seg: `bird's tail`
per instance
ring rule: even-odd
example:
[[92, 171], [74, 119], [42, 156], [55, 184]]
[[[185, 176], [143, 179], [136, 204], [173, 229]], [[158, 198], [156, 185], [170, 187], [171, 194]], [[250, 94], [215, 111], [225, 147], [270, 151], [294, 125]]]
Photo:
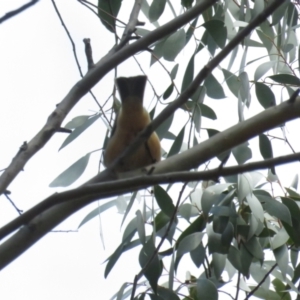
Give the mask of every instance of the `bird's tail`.
[[127, 101], [125, 100], [129, 97], [134, 97], [140, 99], [143, 103], [143, 97], [147, 79], [147, 77], [142, 75], [141, 76], [131, 77], [125, 78], [127, 77], [120, 77], [115, 80], [121, 99], [122, 102]]

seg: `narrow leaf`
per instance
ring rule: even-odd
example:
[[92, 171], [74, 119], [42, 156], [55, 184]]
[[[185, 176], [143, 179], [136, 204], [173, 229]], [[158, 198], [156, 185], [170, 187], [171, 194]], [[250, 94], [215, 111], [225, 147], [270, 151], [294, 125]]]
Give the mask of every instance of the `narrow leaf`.
[[65, 187], [70, 185], [76, 181], [83, 173], [86, 168], [87, 165], [90, 157], [90, 153], [89, 153], [82, 157], [64, 171], [49, 184], [49, 187]]
[[204, 86], [206, 87], [208, 96], [214, 99], [221, 99], [225, 98], [225, 94], [221, 85], [217, 80], [211, 73], [210, 75], [208, 75], [204, 82]]
[[98, 0], [98, 15], [103, 25], [110, 31], [114, 33], [115, 31], [116, 18], [120, 9], [121, 5], [121, 0], [115, 0], [111, 1], [105, 0]]
[[157, 184], [154, 188], [154, 195], [159, 206], [164, 213], [170, 218], [171, 218], [174, 213], [175, 209], [175, 207], [170, 196], [168, 194], [163, 188], [158, 185]]
[[149, 19], [151, 23], [152, 23], [158, 20], [164, 11], [166, 3], [166, 0], [153, 0], [149, 9]]
[[[65, 126], [68, 128], [69, 128], [72, 126], [76, 127], [75, 128], [69, 136], [68, 134], [68, 136], [62, 144], [60, 148], [58, 149], [60, 150], [66, 146], [74, 140], [89, 127], [100, 117], [100, 114], [99, 114], [86, 118], [88, 116], [82, 116], [74, 118], [74, 119]], [[74, 126], [76, 123], [77, 123], [77, 126]]]
[[[186, 35], [184, 29], [180, 29], [174, 33], [165, 41], [164, 46], [163, 56], [165, 60], [170, 61], [174, 61], [174, 60], [184, 47], [185, 45]], [[159, 1], [161, 0], [157, 0]]]

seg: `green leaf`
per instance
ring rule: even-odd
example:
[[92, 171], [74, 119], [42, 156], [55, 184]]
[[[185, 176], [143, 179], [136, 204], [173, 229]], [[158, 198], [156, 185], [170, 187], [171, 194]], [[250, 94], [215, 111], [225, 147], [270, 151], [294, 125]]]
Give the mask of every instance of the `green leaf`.
[[198, 279], [197, 282], [197, 300], [217, 300], [218, 298], [218, 292], [215, 286], [210, 280], [206, 279]]
[[272, 283], [278, 295], [282, 297], [281, 299], [284, 300], [292, 300], [291, 296], [290, 295], [286, 290], [286, 286], [282, 281], [277, 278], [273, 279]]
[[286, 244], [289, 239], [289, 236], [285, 228], [280, 228], [280, 229], [277, 233], [271, 240], [270, 244], [272, 249], [275, 249], [281, 246]]
[[183, 231], [176, 242], [176, 246], [177, 248], [179, 244], [182, 240], [182, 239], [191, 234], [197, 232], [201, 232], [205, 229], [205, 225], [206, 223], [203, 215], [201, 215]]
[[189, 221], [191, 217], [195, 217], [198, 216], [199, 212], [195, 205], [192, 205], [188, 203], [181, 204], [178, 210], [178, 215], [187, 220], [188, 221]]
[[83, 173], [86, 168], [87, 165], [90, 157], [90, 153], [89, 153], [82, 157], [74, 163], [68, 168], [64, 171], [49, 184], [49, 187], [65, 187], [70, 185], [76, 181]]
[[206, 93], [206, 89], [205, 86], [199, 86], [196, 90], [196, 92], [192, 95], [191, 100], [192, 98], [192, 102], [194, 102], [196, 104], [203, 104]]
[[234, 246], [230, 245], [228, 255], [228, 259], [229, 261], [238, 271], [242, 271], [241, 255], [240, 251], [236, 248]]
[[181, 5], [186, 8], [188, 9], [192, 6], [192, 2], [193, 4], [194, 0], [181, 0]]
[[241, 273], [248, 278], [249, 277], [251, 262], [252, 264], [253, 257], [249, 251], [247, 249], [243, 243], [240, 247], [241, 257], [241, 262], [242, 268]]
[[225, 229], [222, 234], [221, 239], [221, 241], [224, 246], [229, 248], [233, 239], [234, 235], [234, 228], [232, 223], [230, 222], [228, 222]]
[[197, 25], [198, 17], [197, 18], [193, 20], [193, 21], [190, 25], [186, 33], [186, 40], [185, 44], [187, 44], [191, 38], [194, 33], [195, 29]]
[[288, 269], [289, 261], [287, 247], [286, 245], [282, 245], [282, 246], [273, 250], [274, 255], [276, 259], [276, 261], [283, 277], [284, 278], [286, 277], [287, 269]]
[[172, 82], [170, 85], [165, 91], [163, 95], [163, 99], [165, 100], [169, 98], [173, 92], [174, 88], [174, 86]]
[[[275, 292], [271, 290], [267, 290], [261, 287], [259, 287], [255, 292], [253, 295], [261, 299], [279, 300], [283, 300], [281, 295], [279, 295]], [[250, 287], [253, 289], [254, 287]], [[256, 285], [255, 287], [256, 288]]]
[[158, 185], [157, 184], [154, 188], [154, 195], [158, 204], [160, 208], [163, 212], [165, 214], [170, 218], [173, 216], [175, 209], [175, 207], [170, 196], [168, 194], [163, 188]]
[[72, 129], [71, 130], [78, 127], [82, 126], [91, 116], [89, 115], [80, 115], [82, 116], [78, 116], [74, 118], [65, 125], [64, 127], [68, 129]]
[[239, 76], [241, 84], [241, 86], [239, 92], [239, 98], [241, 98], [242, 102], [246, 103], [247, 105], [247, 107], [249, 107], [251, 98], [250, 92], [250, 88], [248, 75], [246, 72], [242, 72]]
[[296, 268], [295, 268], [293, 277], [292, 282], [295, 283], [297, 282], [300, 277], [300, 263], [299, 263]]
[[259, 137], [259, 144], [260, 152], [263, 158], [266, 159], [273, 158], [273, 154], [272, 147], [271, 143], [268, 137], [264, 134], [260, 134]]
[[206, 252], [204, 247], [202, 243], [198, 245], [198, 247], [191, 251], [190, 254], [192, 260], [198, 269], [204, 261], [206, 256]]
[[297, 173], [293, 179], [292, 184], [291, 182], [290, 187], [294, 188], [296, 191], [298, 188], [298, 183], [299, 177], [298, 179], [298, 175]]
[[150, 65], [151, 66], [160, 59], [163, 55], [164, 48], [164, 44], [167, 38], [163, 38], [162, 40], [158, 41], [154, 47], [153, 52], [152, 50]]
[[225, 98], [225, 95], [223, 89], [221, 85], [213, 75], [214, 74], [209, 74], [206, 78], [204, 82], [204, 86], [206, 87], [208, 96], [214, 99], [221, 99]]
[[254, 80], [257, 81], [266, 73], [277, 63], [274, 61], [268, 61], [270, 62], [266, 62], [259, 65], [256, 70], [254, 76]]
[[202, 103], [199, 103], [199, 104], [201, 110], [202, 116], [210, 119], [215, 120], [217, 119], [217, 117], [214, 111], [208, 106]]
[[185, 45], [186, 35], [184, 29], [180, 29], [167, 38], [167, 39], [164, 44], [163, 55], [164, 59], [168, 61], [174, 61], [174, 60], [184, 47]]
[[117, 294], [116, 300], [121, 300], [123, 299], [123, 295], [125, 290], [129, 285], [130, 287], [130, 283], [123, 283], [123, 284]]
[[134, 192], [131, 197], [129, 202], [126, 208], [126, 210], [123, 217], [121, 224], [121, 226], [122, 226], [127, 216], [130, 211], [135, 200], [137, 195], [137, 192]]
[[124, 243], [121, 243], [117, 249], [115, 251], [110, 257], [106, 266], [104, 274], [104, 276], [106, 279], [115, 264], [120, 257], [123, 252], [124, 248]]
[[219, 20], [210, 20], [203, 24], [203, 27], [205, 27], [213, 39], [216, 44], [222, 49], [225, 45], [227, 37], [227, 30], [225, 26], [224, 22], [223, 22]]
[[300, 197], [299, 192], [298, 194], [295, 190], [285, 187], [287, 188], [285, 188], [289, 195], [290, 196], [295, 200], [298, 201], [300, 200]]
[[157, 290], [157, 294], [162, 298], [160, 299], [176, 300], [180, 300], [180, 299], [176, 294], [175, 292], [171, 290], [161, 286], [158, 286]]
[[194, 110], [192, 116], [192, 121], [194, 122], [196, 131], [199, 133], [200, 133], [201, 125], [201, 119], [202, 115], [200, 106], [196, 104], [194, 107]]
[[89, 127], [100, 117], [100, 113], [96, 115], [92, 116], [80, 116], [76, 117], [69, 122], [65, 127], [70, 129], [75, 128], [68, 136], [64, 141], [59, 149], [60, 150], [66, 146], [74, 140]]
[[237, 76], [225, 69], [222, 69], [224, 77], [226, 81], [228, 87], [233, 94], [237, 97], [241, 86], [240, 78], [239, 80], [238, 76]]
[[247, 142], [244, 143], [237, 146], [232, 149], [232, 152], [235, 158], [239, 165], [241, 165], [245, 163], [248, 160], [252, 158], [252, 151], [250, 147], [249, 149], [249, 143]]
[[226, 261], [227, 255], [217, 253], [213, 253], [212, 257], [214, 272], [216, 278], [220, 278], [223, 271], [224, 270]]
[[[178, 221], [176, 217], [171, 224], [171, 226], [169, 223], [169, 222], [163, 227], [159, 230], [156, 231], [156, 236], [162, 237], [166, 237], [167, 240], [172, 244], [173, 239], [175, 232], [175, 231], [177, 228]], [[164, 214], [166, 217], [167, 218], [170, 220], [171, 219]], [[169, 224], [170, 226], [170, 227], [168, 230]]]
[[192, 55], [187, 66], [183, 79], [182, 83], [181, 92], [184, 92], [191, 83], [193, 81], [194, 73], [194, 55]]
[[262, 83], [256, 82], [255, 85], [256, 91], [256, 95], [258, 100], [262, 106], [266, 109], [272, 106], [275, 106], [276, 103], [275, 96], [271, 89], [266, 85]]
[[283, 204], [276, 200], [272, 198], [269, 200], [267, 200], [263, 206], [266, 211], [271, 215], [274, 216], [282, 221], [283, 221], [292, 226], [292, 221], [290, 212], [288, 208]]
[[170, 73], [171, 78], [173, 81], [176, 77], [178, 70], [179, 64], [177, 63], [173, 68]]
[[293, 85], [300, 86], [300, 79], [292, 75], [288, 74], [276, 74], [278, 75], [269, 76], [273, 81], [284, 84], [288, 84]]
[[257, 283], [261, 284], [262, 287], [266, 289], [269, 289], [270, 283], [270, 278], [267, 274], [267, 271], [265, 267], [258, 263], [252, 263], [250, 267], [250, 273], [253, 278]]
[[181, 130], [176, 138], [173, 143], [169, 152], [167, 156], [168, 157], [172, 156], [178, 153], [179, 153], [180, 150], [182, 146], [184, 135], [186, 125]]
[[173, 121], [174, 115], [173, 113], [172, 115], [165, 120], [156, 130], [157, 135], [158, 135], [160, 140], [162, 140], [166, 136]]
[[260, 202], [255, 196], [256, 195], [249, 193], [246, 198], [250, 208], [255, 217], [261, 221], [262, 223], [264, 220], [264, 212], [262, 206]]
[[116, 200], [112, 200], [100, 206], [93, 210], [85, 216], [83, 220], [80, 223], [78, 227], [78, 229], [86, 223], [103, 212], [116, 205]]
[[217, 185], [210, 186], [204, 190], [202, 195], [201, 202], [202, 209], [205, 216], [209, 216], [208, 215], [213, 205], [219, 200], [220, 196], [224, 190], [226, 190], [227, 185], [221, 184]]
[[229, 248], [227, 245], [223, 245], [222, 240], [222, 235], [218, 233], [214, 232], [213, 227], [209, 225], [207, 227], [208, 242], [208, 246], [209, 252], [210, 254], [215, 252], [223, 254], [227, 254], [229, 250]]
[[244, 245], [251, 255], [257, 259], [261, 261], [263, 261], [264, 257], [264, 253], [262, 248], [256, 237], [253, 237], [247, 241]]
[[289, 1], [285, 1], [280, 7], [280, 8], [275, 10], [275, 12], [273, 12], [272, 17], [272, 26], [276, 25], [283, 17], [289, 4]]
[[164, 11], [166, 3], [166, 0], [153, 0], [150, 7], [149, 12], [149, 19], [151, 23], [152, 23], [158, 20]]
[[[140, 266], [143, 268], [147, 265], [149, 266], [143, 272], [145, 277], [146, 277], [155, 293], [157, 292], [157, 283], [162, 271], [162, 269], [157, 253], [154, 257], [153, 257], [154, 250], [155, 252], [155, 246], [153, 241], [153, 237], [150, 237], [146, 243], [145, 243], [140, 252], [139, 257]], [[150, 264], [149, 261], [153, 256], [152, 262], [151, 260]]]
[[137, 210], [136, 213], [137, 229], [138, 235], [141, 242], [141, 244], [143, 244], [144, 245], [146, 241], [145, 238], [146, 234], [145, 233], [145, 222], [143, 218], [142, 214], [140, 210]]
[[192, 234], [187, 236], [183, 239], [181, 241], [178, 246], [177, 251], [175, 263], [175, 270], [177, 270], [179, 262], [183, 255], [194, 250], [199, 246], [202, 241], [202, 240], [204, 233], [200, 232], [195, 232], [197, 233], [192, 233]]
[[160, 211], [155, 217], [154, 222], [156, 231], [159, 231], [160, 230], [168, 224], [170, 220], [170, 216], [169, 218], [164, 212]]
[[115, 264], [118, 260], [122, 254], [124, 252], [140, 244], [140, 241], [138, 240], [130, 243], [130, 241], [132, 238], [134, 234], [134, 233], [130, 235], [125, 239], [121, 241], [123, 242], [117, 247], [117, 248], [114, 252], [107, 260], [108, 262], [106, 266], [104, 274], [104, 275], [106, 279]]
[[114, 33], [115, 33], [115, 30], [116, 18], [120, 9], [122, 0], [98, 0], [98, 15], [103, 25], [110, 31]]

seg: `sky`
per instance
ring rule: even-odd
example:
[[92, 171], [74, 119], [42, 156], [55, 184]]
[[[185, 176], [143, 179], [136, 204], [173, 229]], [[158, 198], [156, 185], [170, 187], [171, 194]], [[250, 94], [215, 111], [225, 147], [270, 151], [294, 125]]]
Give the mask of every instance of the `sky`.
[[[0, 136], [2, 143], [0, 159], [0, 169], [6, 168], [24, 141], [29, 141], [45, 123], [50, 114], [80, 77], [74, 58], [70, 42], [58, 19], [51, 1], [42, 0], [34, 6], [15, 17], [0, 25], [1, 50], [0, 63], [1, 68], [0, 77], [1, 87], [0, 94], [2, 106], [0, 112]], [[132, 281], [139, 268], [137, 260], [138, 249], [123, 255], [105, 281], [104, 277], [105, 259], [113, 252], [120, 242], [121, 232], [120, 226], [123, 215], [114, 208], [89, 222], [77, 231], [77, 227], [85, 216], [99, 204], [93, 203], [76, 213], [56, 228], [59, 232], [49, 233], [21, 256], [0, 272], [0, 298], [10, 300], [22, 298], [35, 300], [66, 299], [109, 299], [120, 287], [124, 281]], [[75, 141], [59, 152], [58, 149], [66, 137], [63, 133], [56, 134], [43, 149], [32, 158], [10, 186], [11, 198], [20, 209], [26, 210], [53, 193], [61, 191], [61, 188], [49, 188], [49, 183], [76, 160], [90, 151], [100, 149], [107, 127], [100, 119]], [[77, 1], [69, 2], [57, 0], [56, 4], [73, 38], [83, 74], [87, 69], [82, 38], [91, 38], [95, 62], [108, 52], [114, 41], [113, 35], [104, 29], [98, 18]], [[143, 67], [147, 69], [147, 74], [159, 92], [163, 92], [163, 81], [168, 78], [157, 63], [149, 69], [150, 56], [146, 53], [137, 55]], [[86, 95], [72, 110], [63, 124], [80, 115], [90, 115], [98, 111], [98, 107], [90, 95]], [[101, 104], [108, 98], [112, 90], [114, 73], [110, 72], [93, 90]], [[92, 156], [88, 166], [82, 177], [69, 188], [77, 187], [97, 173], [100, 151], [96, 151]], [[0, 200], [0, 225], [6, 224], [10, 220], [16, 217], [17, 213], [10, 203], [2, 196]], [[118, 70], [119, 76], [133, 76], [141, 73], [137, 64], [131, 59], [121, 65]], [[0, 9], [0, 16], [26, 2], [16, 1], [3, 0]], [[236, 113], [230, 118], [220, 113], [219, 131], [237, 122]], [[300, 145], [293, 137], [297, 137], [297, 127], [291, 123], [287, 127], [291, 142], [299, 151]], [[287, 167], [282, 167], [284, 185], [288, 185], [296, 174]], [[221, 112], [236, 99], [229, 98], [214, 104], [216, 111]], [[176, 59], [181, 65], [186, 64], [189, 57], [189, 49], [185, 49]], [[151, 107], [153, 94], [148, 84], [146, 92], [147, 100], [145, 105]], [[275, 154], [280, 154], [283, 148], [288, 149], [284, 143], [276, 142]], [[120, 18], [126, 22], [130, 6], [121, 11]], [[192, 267], [180, 267], [180, 274], [184, 274], [188, 269], [196, 270]], [[217, 125], [206, 119], [205, 127], [212, 127]], [[174, 125], [172, 131], [178, 133], [182, 125], [181, 121], [179, 127]], [[103, 230], [105, 250], [99, 234]], [[178, 112], [176, 117], [187, 118], [182, 112]], [[249, 115], [261, 108], [253, 104], [254, 108]], [[142, 14], [139, 20], [149, 22]], [[135, 216], [133, 211], [128, 220]], [[168, 141], [163, 145], [169, 147]]]

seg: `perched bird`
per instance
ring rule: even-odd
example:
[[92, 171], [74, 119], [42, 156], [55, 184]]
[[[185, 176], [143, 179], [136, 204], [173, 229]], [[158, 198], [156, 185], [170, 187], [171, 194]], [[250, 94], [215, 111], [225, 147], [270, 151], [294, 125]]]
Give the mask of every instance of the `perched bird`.
[[[143, 98], [147, 77], [145, 76], [137, 76], [128, 78], [122, 77], [116, 79], [116, 83], [120, 96], [122, 105], [117, 115], [113, 129], [104, 154], [104, 165], [108, 168], [114, 161], [132, 142], [136, 137], [151, 121], [149, 114], [143, 106]], [[156, 133], [154, 131], [147, 141], [142, 144], [135, 152], [128, 157], [117, 167], [116, 171], [122, 172], [144, 167], [154, 163], [160, 161], [161, 157], [161, 152], [160, 141]]]

